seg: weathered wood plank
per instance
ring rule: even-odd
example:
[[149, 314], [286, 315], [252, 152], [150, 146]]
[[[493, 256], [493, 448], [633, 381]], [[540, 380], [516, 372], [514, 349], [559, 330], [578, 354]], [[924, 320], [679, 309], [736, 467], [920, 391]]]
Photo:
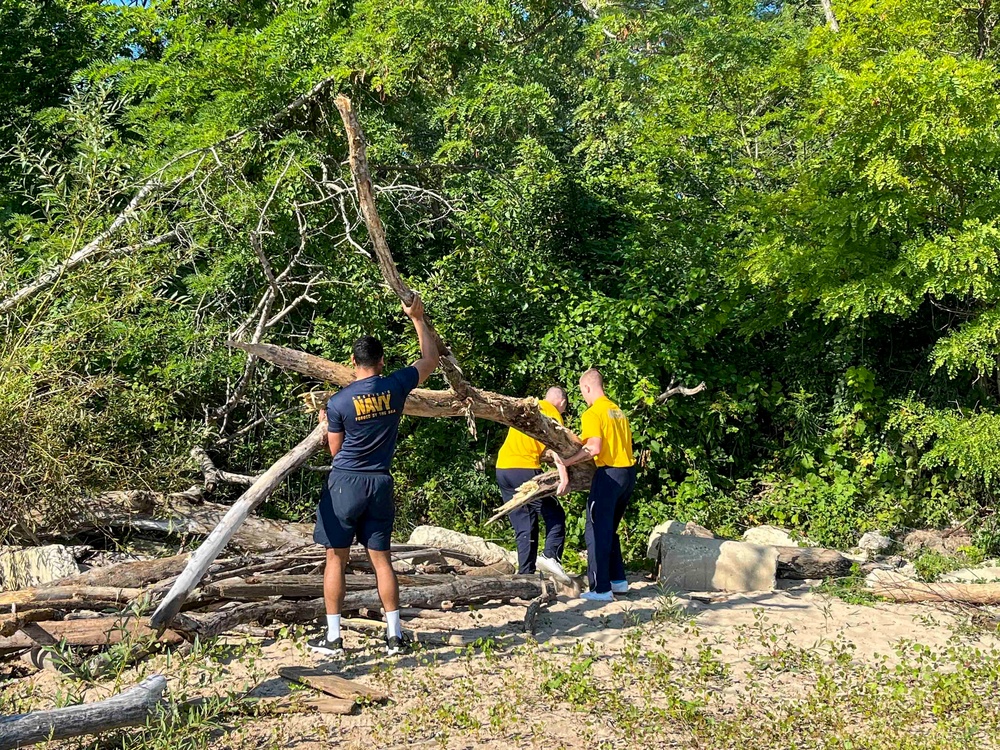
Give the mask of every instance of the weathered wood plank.
[[388, 700], [389, 696], [379, 689], [335, 675], [313, 669], [298, 667], [281, 667], [278, 671], [279, 675], [285, 679], [305, 685], [338, 698], [354, 700], [365, 700], [380, 702]]

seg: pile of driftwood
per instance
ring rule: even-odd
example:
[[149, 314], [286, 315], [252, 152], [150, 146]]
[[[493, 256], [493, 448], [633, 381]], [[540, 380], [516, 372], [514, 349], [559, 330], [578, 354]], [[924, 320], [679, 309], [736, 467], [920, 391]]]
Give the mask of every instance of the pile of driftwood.
[[[312, 544], [263, 553], [217, 558], [166, 629], [152, 628], [147, 615], [173, 586], [192, 558], [188, 553], [157, 559], [123, 562], [39, 586], [0, 593], [0, 660], [27, 659], [35, 666], [83, 671], [92, 679], [165, 649], [184, 649], [194, 642], [234, 631], [258, 632], [258, 626], [315, 622], [324, 612], [322, 589], [324, 550]], [[464, 604], [519, 600], [525, 603], [525, 629], [533, 632], [538, 609], [555, 596], [555, 586], [537, 577], [497, 573], [497, 566], [463, 551], [416, 545], [393, 545], [392, 555], [400, 585], [400, 606], [410, 610], [445, 609]], [[166, 680], [155, 676], [107, 701], [0, 719], [0, 749], [22, 747], [50, 738], [63, 738], [145, 723], [159, 708]], [[359, 699], [377, 701], [386, 698], [370, 687], [323, 671], [288, 668], [280, 675], [323, 692], [325, 696], [267, 706], [269, 710], [316, 710], [335, 713], [349, 713]], [[374, 573], [362, 548], [351, 549], [344, 613], [366, 615], [380, 608]], [[366, 629], [383, 627], [365, 618], [347, 618], [345, 626]]]
[[[159, 603], [189, 562], [188, 553], [160, 559], [125, 562], [41, 586], [0, 593], [0, 659], [61, 644], [98, 649], [129, 639], [146, 648], [156, 643], [170, 645], [216, 636], [250, 623], [308, 623], [323, 616], [322, 582], [324, 563], [323, 550], [313, 545], [269, 553], [217, 559], [167, 628], [157, 633], [143, 616]], [[554, 589], [535, 576], [497, 575], [495, 569], [465, 552], [412, 545], [393, 545], [392, 556], [399, 575], [401, 607], [437, 609], [486, 601], [534, 600], [554, 593]], [[376, 611], [380, 608], [375, 578], [363, 548], [354, 548], [351, 555], [344, 612]]]

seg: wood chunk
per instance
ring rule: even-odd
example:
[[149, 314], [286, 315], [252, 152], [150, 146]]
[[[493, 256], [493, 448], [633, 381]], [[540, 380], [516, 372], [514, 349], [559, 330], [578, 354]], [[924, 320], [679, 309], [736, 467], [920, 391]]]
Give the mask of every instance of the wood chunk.
[[27, 623], [46, 621], [55, 619], [57, 616], [57, 611], [50, 609], [37, 609], [15, 614], [0, 615], [0, 637], [7, 637], [12, 635], [22, 628]]
[[294, 681], [338, 698], [354, 700], [367, 700], [377, 702], [387, 701], [389, 696], [376, 688], [335, 675], [313, 669], [298, 667], [281, 667], [278, 671], [280, 676], [287, 680]]
[[810, 547], [793, 547], [777, 546], [778, 554], [776, 570], [778, 578], [799, 580], [818, 579], [833, 577], [842, 577], [850, 574], [852, 562], [836, 550]]

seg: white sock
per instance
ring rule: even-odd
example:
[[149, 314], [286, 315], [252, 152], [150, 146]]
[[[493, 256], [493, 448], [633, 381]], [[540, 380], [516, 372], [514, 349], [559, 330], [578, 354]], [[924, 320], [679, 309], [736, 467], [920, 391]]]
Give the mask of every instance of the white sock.
[[400, 614], [398, 610], [386, 612], [387, 628], [387, 634], [389, 638], [402, 636]]
[[327, 641], [331, 642], [341, 637], [341, 614], [326, 614], [327, 626]]

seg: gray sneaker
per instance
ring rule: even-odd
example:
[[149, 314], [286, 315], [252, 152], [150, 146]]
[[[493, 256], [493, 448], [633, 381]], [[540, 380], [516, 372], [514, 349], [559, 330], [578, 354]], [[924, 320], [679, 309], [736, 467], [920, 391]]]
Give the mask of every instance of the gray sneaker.
[[550, 575], [558, 581], [566, 585], [572, 585], [573, 581], [563, 568], [560, 562], [543, 554], [539, 554], [536, 561], [536, 568], [537, 568]]

